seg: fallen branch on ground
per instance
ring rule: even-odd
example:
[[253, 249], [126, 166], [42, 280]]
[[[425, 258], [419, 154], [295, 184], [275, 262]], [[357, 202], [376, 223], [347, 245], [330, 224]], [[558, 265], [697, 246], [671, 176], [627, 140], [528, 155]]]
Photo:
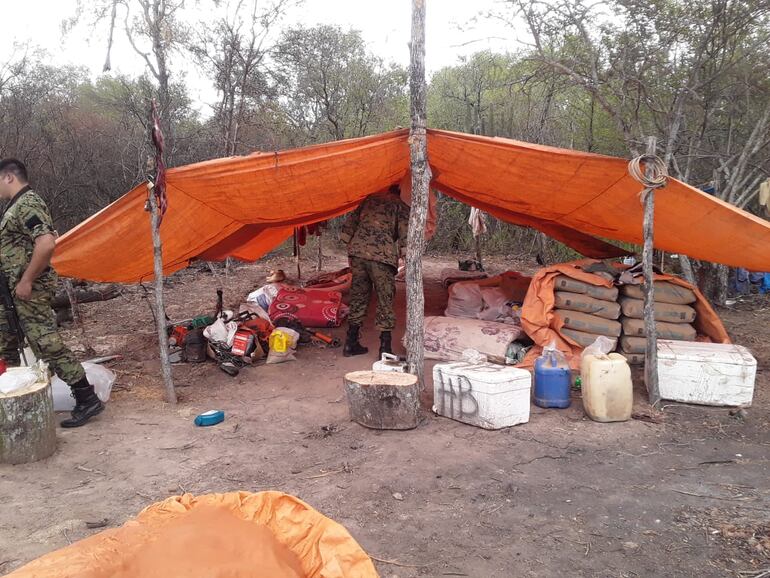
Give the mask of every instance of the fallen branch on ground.
[[702, 498], [719, 500], [732, 501], [738, 501], [740, 502], [753, 499], [750, 497], [733, 497], [735, 498], [727, 497], [714, 496], [710, 495], [698, 494], [684, 491], [673, 489], [674, 492], [685, 495]]
[[411, 568], [425, 568], [430, 566], [433, 564], [426, 564], [418, 565], [402, 563], [397, 561], [379, 558], [375, 556], [370, 555], [369, 557], [373, 560], [378, 562], [400, 567]]
[[[78, 304], [110, 300], [120, 296], [120, 290], [114, 284], [103, 289], [79, 290], [73, 293]], [[56, 295], [52, 301], [51, 305], [53, 309], [57, 310], [70, 308], [70, 300], [66, 293], [62, 293]]]

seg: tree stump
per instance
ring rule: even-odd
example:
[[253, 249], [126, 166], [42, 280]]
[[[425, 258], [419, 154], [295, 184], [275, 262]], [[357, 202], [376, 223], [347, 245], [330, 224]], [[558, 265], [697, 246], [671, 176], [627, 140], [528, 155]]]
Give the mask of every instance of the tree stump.
[[418, 379], [415, 375], [397, 372], [359, 371], [345, 374], [344, 381], [350, 412], [351, 420], [369, 428], [403, 430], [416, 428], [419, 421], [419, 392]]
[[52, 391], [50, 381], [35, 383], [27, 387], [5, 394], [0, 393], [0, 463], [17, 464], [34, 462], [51, 456], [56, 451], [56, 425], [54, 416]]

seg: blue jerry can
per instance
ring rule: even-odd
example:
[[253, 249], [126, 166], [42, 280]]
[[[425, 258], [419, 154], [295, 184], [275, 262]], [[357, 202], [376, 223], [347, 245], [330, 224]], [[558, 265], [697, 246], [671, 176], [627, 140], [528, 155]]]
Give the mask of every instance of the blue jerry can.
[[554, 349], [545, 348], [541, 356], [535, 361], [534, 378], [534, 401], [537, 406], [547, 408], [566, 408], [571, 404], [570, 394], [571, 374], [569, 366], [561, 353]]

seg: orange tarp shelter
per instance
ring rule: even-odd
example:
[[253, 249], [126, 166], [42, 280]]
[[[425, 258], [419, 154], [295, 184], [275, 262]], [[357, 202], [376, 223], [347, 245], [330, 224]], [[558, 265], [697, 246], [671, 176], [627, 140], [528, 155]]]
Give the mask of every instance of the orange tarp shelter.
[[[409, 169], [408, 131], [398, 131], [292, 150], [219, 159], [170, 169], [167, 173], [168, 210], [162, 223], [164, 270], [167, 274], [186, 267], [193, 259], [221, 260], [229, 256], [248, 261], [258, 259], [288, 238], [295, 227], [323, 221], [350, 211], [367, 196], [400, 181]], [[429, 159], [434, 175], [432, 187], [508, 222], [537, 229], [592, 258], [619, 256], [625, 252], [602, 239], [641, 244], [643, 209], [639, 199], [641, 185], [630, 176], [624, 159], [504, 139], [428, 130]], [[770, 272], [770, 223], [672, 178], [666, 187], [656, 192], [655, 248], [718, 263]], [[144, 207], [148, 187], [142, 183], [121, 198], [59, 238], [53, 263], [60, 275], [103, 282], [136, 282], [153, 277], [152, 246], [149, 219]]]

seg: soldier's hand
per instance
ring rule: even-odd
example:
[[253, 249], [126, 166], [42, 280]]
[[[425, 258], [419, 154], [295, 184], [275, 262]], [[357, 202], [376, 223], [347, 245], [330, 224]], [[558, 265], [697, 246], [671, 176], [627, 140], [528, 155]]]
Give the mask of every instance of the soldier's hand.
[[16, 297], [24, 301], [30, 300], [32, 293], [32, 283], [23, 279], [16, 285], [15, 292]]

